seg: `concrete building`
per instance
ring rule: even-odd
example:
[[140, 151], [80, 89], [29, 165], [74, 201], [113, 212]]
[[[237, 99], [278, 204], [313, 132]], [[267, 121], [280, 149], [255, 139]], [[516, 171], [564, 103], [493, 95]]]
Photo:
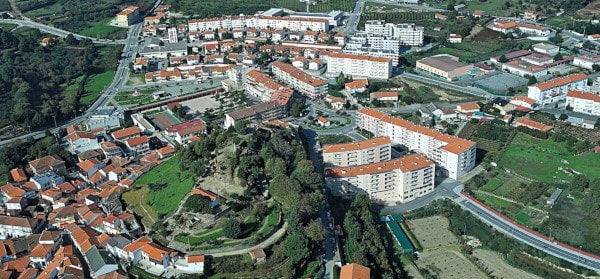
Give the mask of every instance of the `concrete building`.
[[551, 56], [558, 54], [560, 50], [559, 46], [554, 45], [546, 43], [539, 43], [532, 45], [533, 52], [534, 51], [540, 53], [546, 54], [549, 55], [553, 55]]
[[277, 78], [287, 83], [291, 88], [295, 89], [304, 95], [310, 98], [319, 98], [325, 96], [328, 89], [328, 85], [327, 81], [317, 77], [314, 77], [300, 70], [289, 64], [277, 61], [272, 63], [272, 72]]
[[416, 125], [406, 120], [401, 119], [389, 116], [383, 112], [369, 108], [362, 108], [357, 113], [357, 121], [358, 127], [372, 133], [375, 137], [384, 136], [389, 136], [393, 145], [399, 144], [404, 146], [410, 150], [414, 150], [430, 158], [436, 162], [437, 166], [441, 167], [443, 174], [453, 179], [457, 179], [468, 172], [475, 166], [476, 148], [476, 143], [468, 140], [453, 136], [448, 135], [432, 129]]
[[129, 26], [135, 24], [138, 19], [140, 15], [139, 14], [139, 8], [135, 6], [129, 6], [117, 14], [117, 25], [122, 26]]
[[454, 81], [475, 76], [480, 71], [471, 64], [467, 64], [460, 62], [458, 57], [446, 54], [440, 54], [420, 59], [416, 63], [416, 68], [417, 70], [430, 75], [450, 81]]
[[392, 60], [388, 58], [368, 57], [370, 56], [361, 55], [345, 54], [333, 53], [327, 57], [327, 74], [331, 76], [337, 76], [341, 73], [355, 77], [364, 77], [378, 79], [387, 79], [391, 77], [392, 71]]
[[538, 78], [542, 77], [548, 73], [548, 71], [545, 67], [536, 65], [526, 61], [522, 60], [516, 60], [508, 62], [502, 64], [502, 70], [509, 72], [509, 73], [523, 77], [528, 76], [532, 76]]
[[600, 56], [595, 54], [588, 54], [581, 55], [574, 57], [573, 64], [573, 65], [581, 67], [589, 70], [593, 70], [593, 66], [596, 65], [600, 65]]
[[385, 23], [385, 20], [369, 20], [365, 22], [365, 33], [371, 36], [390, 37], [398, 39], [402, 45], [415, 46], [423, 46], [423, 37], [424, 27], [413, 24], [407, 23], [399, 24]]
[[270, 101], [270, 102], [258, 104], [244, 109], [228, 113], [225, 114], [224, 130], [230, 127], [234, 127], [238, 123], [246, 123], [250, 124], [255, 123], [261, 123], [265, 121], [282, 118], [287, 116], [287, 111], [286, 106], [281, 105], [278, 101]]
[[580, 91], [574, 90], [569, 90], [567, 94], [566, 101], [566, 105], [571, 107], [574, 112], [578, 112], [593, 115], [600, 116], [600, 97], [597, 93]]
[[28, 236], [32, 234], [38, 233], [43, 229], [44, 221], [36, 218], [20, 217], [6, 216], [0, 215], [0, 239], [6, 239], [22, 237]]
[[258, 98], [263, 102], [267, 102], [275, 91], [286, 86], [278, 82], [277, 82], [267, 75], [257, 70], [250, 70], [246, 76], [246, 81], [244, 87], [247, 93]]
[[329, 20], [324, 18], [301, 17], [286, 17], [267, 15], [264, 14], [249, 16], [241, 14], [236, 16], [223, 16], [219, 18], [188, 20], [188, 30], [191, 32], [202, 32], [208, 30], [243, 28], [251, 28], [264, 29], [268, 28], [273, 29], [286, 29], [292, 31], [305, 31], [309, 30], [321, 32], [326, 32], [330, 30]]
[[172, 138], [178, 143], [184, 145], [188, 143], [190, 138], [194, 136], [197, 136], [201, 134], [205, 134], [207, 132], [207, 128], [203, 120], [199, 119], [189, 121], [185, 122], [174, 125], [166, 129], [166, 134]]
[[147, 136], [143, 135], [144, 136], [134, 137], [129, 139], [125, 141], [125, 143], [127, 147], [130, 152], [136, 155], [144, 155], [148, 153], [150, 151], [149, 146], [149, 140]]
[[164, 59], [171, 57], [188, 57], [188, 50], [187, 43], [185, 40], [175, 43], [163, 42], [156, 38], [152, 37], [146, 37], [143, 45], [142, 49], [138, 52], [141, 57]]
[[528, 87], [528, 97], [535, 100], [538, 104], [542, 105], [553, 103], [558, 101], [565, 100], [568, 90], [580, 90], [586, 88], [588, 75], [581, 73], [577, 73], [567, 76], [561, 77], [538, 83]]
[[405, 157], [383, 162], [354, 166], [329, 168], [325, 170], [325, 179], [328, 186], [334, 195], [350, 198], [359, 193], [367, 193], [373, 201], [385, 203], [406, 202], [427, 194], [433, 191], [434, 187], [435, 168], [435, 164], [422, 155], [414, 154]]
[[323, 158], [324, 166], [327, 167], [333, 166], [340, 167], [352, 166], [376, 163], [383, 161], [389, 161], [391, 158], [391, 142], [389, 137], [378, 137], [358, 142], [337, 144], [323, 145]]
[[289, 15], [290, 18], [295, 18], [316, 19], [323, 19], [327, 20], [330, 27], [333, 27], [340, 26], [343, 24], [342, 20], [344, 16], [344, 12], [342, 11], [332, 11], [328, 13], [320, 13], [300, 12], [296, 12], [292, 14]]
[[103, 128], [106, 130], [110, 130], [121, 126], [124, 122], [124, 112], [114, 107], [103, 107], [95, 111], [88, 119], [85, 124], [87, 130], [91, 130], [99, 128]]

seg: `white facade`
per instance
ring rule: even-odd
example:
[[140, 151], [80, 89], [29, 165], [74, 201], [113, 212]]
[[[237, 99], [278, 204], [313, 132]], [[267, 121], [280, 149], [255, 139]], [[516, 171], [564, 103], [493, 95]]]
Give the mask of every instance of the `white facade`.
[[389, 137], [379, 137], [358, 142], [350, 143], [323, 145], [323, 161], [325, 166], [331, 166], [342, 167], [376, 163], [383, 161], [389, 161], [391, 158], [391, 143]]
[[432, 192], [434, 188], [435, 168], [435, 164], [421, 155], [414, 154], [405, 157], [383, 162], [365, 165], [361, 165], [348, 167], [338, 167], [325, 170], [326, 182], [334, 195], [346, 197], [351, 197], [359, 193], [364, 192], [368, 194], [370, 198], [376, 201], [386, 203], [407, 202]]
[[600, 116], [600, 95], [591, 92], [576, 91], [572, 90], [568, 92], [566, 100], [566, 104], [572, 108], [574, 112], [578, 112], [593, 115]]
[[208, 30], [217, 30], [221, 28], [227, 29], [238, 28], [256, 28], [261, 29], [265, 28], [278, 29], [287, 29], [291, 31], [305, 31], [310, 30], [314, 31], [327, 32], [329, 29], [329, 21], [325, 19], [313, 18], [296, 18], [272, 16], [264, 16], [260, 15], [256, 16], [250, 16], [240, 15], [238, 16], [224, 16], [220, 18], [191, 20], [188, 21], [188, 28], [190, 32], [200, 32]]
[[589, 70], [593, 70], [593, 66], [596, 65], [600, 65], [600, 56], [592, 54], [588, 54], [586, 55], [582, 55], [574, 57], [573, 64], [573, 65], [584, 68]]
[[30, 180], [36, 185], [37, 189], [44, 191], [54, 186], [60, 185], [61, 183], [65, 182], [64, 177], [52, 171], [50, 171], [32, 177]]
[[319, 98], [325, 96], [328, 89], [328, 82], [318, 77], [314, 77], [292, 66], [292, 65], [280, 62], [274, 62], [272, 65], [272, 72], [277, 78], [287, 83], [291, 88], [295, 89], [304, 95], [310, 98]]
[[33, 233], [37, 233], [41, 228], [42, 223], [40, 220], [32, 218], [22, 217], [4, 216], [0, 215], [0, 239], [16, 238], [30, 235]]
[[476, 143], [468, 140], [444, 134], [438, 131], [421, 126], [415, 125], [408, 121], [390, 116], [380, 111], [368, 108], [363, 108], [357, 112], [357, 123], [359, 127], [374, 134], [374, 136], [389, 136], [392, 144], [398, 144], [406, 146], [408, 149], [416, 151], [435, 161], [438, 166], [445, 170], [445, 174], [452, 179], [456, 179], [467, 173], [475, 166], [476, 148]]
[[85, 123], [87, 130], [92, 130], [98, 128], [105, 128], [106, 130], [110, 130], [119, 127], [123, 124], [124, 120], [124, 112], [113, 107], [107, 107], [98, 109], [94, 114], [93, 113], [90, 117]]
[[380, 58], [361, 55], [341, 54], [330, 54], [327, 59], [327, 73], [331, 76], [336, 76], [342, 73], [356, 77], [365, 77], [379, 79], [387, 79], [391, 77], [392, 71], [392, 60], [388, 58]]
[[586, 88], [588, 75], [582, 73], [578, 73], [567, 76], [556, 78], [551, 80], [539, 83], [528, 87], [528, 97], [534, 99], [538, 104], [543, 105], [559, 101], [565, 100], [568, 90], [580, 90]]

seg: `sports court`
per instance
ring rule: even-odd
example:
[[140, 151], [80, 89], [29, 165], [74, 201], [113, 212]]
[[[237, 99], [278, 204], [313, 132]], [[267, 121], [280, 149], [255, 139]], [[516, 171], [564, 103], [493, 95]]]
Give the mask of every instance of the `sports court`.
[[180, 120], [175, 116], [172, 113], [165, 111], [161, 112], [159, 112], [155, 114], [145, 116], [148, 118], [148, 119], [158, 130], [163, 131], [172, 126], [181, 123], [182, 121]]

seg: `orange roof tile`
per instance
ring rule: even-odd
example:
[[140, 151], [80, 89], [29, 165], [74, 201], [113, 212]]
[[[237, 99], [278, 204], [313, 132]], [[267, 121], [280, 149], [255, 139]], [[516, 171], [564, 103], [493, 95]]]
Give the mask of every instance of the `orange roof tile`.
[[398, 98], [399, 94], [398, 92], [392, 91], [379, 91], [373, 93], [373, 98], [379, 99], [382, 98]]
[[366, 88], [368, 85], [368, 79], [358, 79], [354, 80], [345, 84], [345, 88], [346, 87], [353, 89], [362, 88]]
[[460, 106], [461, 110], [479, 110], [480, 108], [480, 106], [476, 103], [468, 103], [464, 104], [461, 104]]
[[596, 94], [592, 92], [588, 92], [573, 90], [569, 90], [567, 94], [567, 97], [575, 98], [580, 99], [590, 100], [594, 102], [600, 103], [600, 95]]
[[161, 148], [157, 150], [158, 153], [162, 155], [165, 155], [174, 153], [175, 151], [173, 147], [169, 145], [166, 146]]
[[86, 172], [88, 172], [95, 166], [99, 165], [100, 163], [100, 161], [95, 158], [93, 158], [91, 159], [85, 160], [85, 161], [77, 163], [77, 166], [81, 169]]
[[138, 135], [142, 132], [140, 130], [137, 126], [131, 126], [133, 127], [126, 128], [112, 132], [112, 134], [113, 138], [118, 139], [120, 139], [136, 135]]
[[370, 269], [367, 267], [357, 264], [354, 263], [343, 266], [340, 271], [340, 279], [370, 279]]
[[330, 168], [325, 171], [325, 175], [329, 177], [346, 177], [370, 174], [386, 172], [398, 169], [403, 172], [413, 171], [434, 165], [434, 163], [423, 156], [418, 154], [414, 154], [405, 157], [393, 159], [389, 161], [356, 166], [342, 167]]
[[190, 263], [204, 262], [205, 261], [205, 257], [204, 254], [200, 254], [198, 255], [188, 255], [187, 258], [187, 262]]
[[15, 168], [10, 171], [11, 177], [14, 180], [12, 181], [19, 182], [26, 181], [27, 179], [27, 177], [23, 169], [19, 168]]
[[548, 125], [523, 117], [521, 117], [517, 119], [516, 124], [518, 126], [524, 126], [532, 129], [537, 130], [544, 132], [547, 132], [553, 129], [553, 126]]
[[122, 249], [126, 252], [131, 253], [132, 253], [142, 248], [146, 244], [151, 242], [152, 240], [149, 238], [145, 236], [142, 237], [137, 239]]
[[25, 193], [25, 191], [21, 189], [16, 187], [9, 183], [6, 184], [0, 187], [0, 191], [1, 191], [7, 195], [7, 196], [12, 198], [19, 197], [23, 196]]
[[536, 101], [534, 99], [524, 96], [516, 96], [512, 98], [511, 101], [521, 101], [526, 103], [530, 105], [534, 105]]
[[203, 196], [208, 198], [212, 201], [214, 201], [216, 200], [218, 196], [210, 191], [199, 188], [193, 188], [191, 192], [192, 195], [195, 194]]
[[370, 148], [380, 146], [391, 144], [391, 141], [389, 137], [378, 137], [358, 142], [349, 143], [333, 144], [328, 144], [323, 146], [323, 153], [328, 153], [343, 152], [361, 150]]
[[156, 261], [162, 261], [166, 255], [168, 255], [170, 251], [169, 252], [168, 248], [163, 247], [156, 243], [152, 242], [145, 244], [142, 248], [142, 252], [148, 255], [148, 257]]
[[574, 74], [549, 80], [550, 81], [541, 82], [535, 85], [534, 86], [543, 91], [558, 87], [560, 87], [566, 85], [570, 83], [576, 82], [587, 79], [588, 77], [586, 74], [582, 73], [577, 73], [575, 74]]
[[144, 136], [141, 136], [129, 139], [126, 142], [127, 145], [131, 147], [139, 145], [148, 143], [149, 141], [148, 137], [146, 135], [142, 135]]

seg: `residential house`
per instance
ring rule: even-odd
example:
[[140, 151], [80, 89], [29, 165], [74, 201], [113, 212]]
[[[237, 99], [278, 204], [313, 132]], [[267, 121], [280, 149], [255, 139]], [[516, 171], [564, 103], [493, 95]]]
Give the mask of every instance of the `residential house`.
[[399, 93], [395, 91], [380, 91], [376, 92], [370, 93], [370, 99], [371, 101], [376, 100], [386, 102], [397, 102], [399, 98]]
[[65, 162], [57, 155], [49, 155], [51, 156], [46, 156], [29, 162], [29, 165], [34, 174], [36, 175], [53, 170], [59, 173], [65, 173], [66, 171]]
[[0, 215], [0, 239], [17, 238], [22, 237], [41, 232], [43, 229], [45, 221], [36, 218], [8, 216]]
[[175, 262], [176, 269], [185, 273], [198, 274], [202, 274], [204, 271], [205, 256], [202, 253], [197, 255], [186, 255], [185, 257], [181, 258]]
[[367, 88], [369, 84], [367, 79], [356, 79], [352, 81], [345, 84], [345, 90], [351, 94], [359, 93], [363, 93]]
[[573, 61], [573, 65], [581, 67], [590, 70], [594, 70], [594, 66], [596, 65], [600, 65], [600, 55], [593, 54], [591, 53], [587, 53], [589, 54], [585, 54], [574, 57]]
[[336, 97], [329, 95], [328, 95], [326, 99], [331, 105], [331, 108], [335, 110], [340, 110], [344, 109], [347, 102], [346, 99], [345, 99], [341, 97]]
[[266, 255], [263, 249], [259, 248], [251, 250], [248, 252], [252, 260], [257, 264], [261, 264], [266, 262]]
[[352, 263], [341, 267], [340, 272], [340, 279], [369, 279], [371, 278], [370, 273], [370, 268], [354, 263]]
[[199, 195], [208, 198], [210, 201], [210, 207], [213, 208], [219, 205], [220, 199], [218, 195], [208, 190], [200, 189], [202, 188], [196, 188], [196, 187], [192, 189], [191, 194], [194, 195]]
[[76, 153], [76, 154], [87, 151], [92, 150], [99, 148], [98, 140], [95, 135], [89, 132], [76, 131], [69, 134], [68, 139], [70, 147], [70, 151]]
[[122, 151], [120, 147], [113, 142], [111, 141], [105, 141], [100, 144], [100, 148], [106, 158], [117, 156], [117, 157], [121, 156], [123, 152]]
[[167, 128], [166, 133], [171, 137], [178, 143], [183, 145], [187, 144], [189, 139], [193, 136], [197, 136], [201, 134], [206, 134], [207, 128], [202, 119], [197, 119], [193, 120], [177, 124]]
[[10, 171], [11, 178], [14, 184], [21, 184], [26, 182], [27, 180], [27, 176], [23, 169], [21, 168], [15, 168]]
[[30, 178], [30, 182], [33, 182], [34, 186], [36, 189], [44, 191], [52, 187], [59, 185], [65, 181], [63, 176], [53, 171], [49, 171], [51, 172], [45, 172], [41, 174], [34, 176]]
[[160, 159], [162, 160], [171, 156], [174, 155], [175, 151], [173, 147], [169, 145], [166, 146], [161, 148], [157, 150], [157, 153]]
[[141, 131], [137, 126], [134, 126], [130, 127], [118, 130], [111, 133], [111, 136], [116, 140], [123, 141], [121, 142], [128, 140], [128, 139], [136, 137], [140, 135]]
[[147, 154], [150, 150], [148, 137], [145, 135], [141, 136], [128, 139], [125, 143], [129, 151], [130, 152], [136, 155], [143, 155]]
[[513, 105], [518, 106], [525, 107], [529, 109], [533, 109], [535, 106], [536, 101], [533, 99], [526, 96], [513, 96], [515, 97], [511, 98], [510, 103], [515, 104]]
[[485, 11], [481, 10], [474, 10], [472, 14], [473, 18], [478, 19], [485, 17], [486, 15]]
[[516, 122], [516, 127], [520, 127], [522, 126], [530, 129], [537, 130], [543, 132], [547, 132], [551, 131], [554, 127], [550, 125], [548, 125], [523, 117], [519, 117]]
[[173, 261], [176, 260], [177, 252], [173, 251], [158, 244], [154, 242], [151, 242], [144, 244], [141, 250], [141, 259], [147, 264], [154, 267], [165, 268], [171, 266]]
[[119, 268], [118, 262], [112, 257], [108, 251], [103, 249], [99, 249], [95, 246], [93, 246], [84, 254], [84, 258], [88, 265], [92, 277], [95, 278], [109, 273], [118, 270]]
[[460, 113], [465, 113], [463, 114], [478, 112], [476, 111], [480, 111], [480, 106], [476, 103], [468, 103], [464, 104], [461, 104], [457, 106], [457, 111]]
[[331, 125], [331, 122], [326, 118], [322, 116], [317, 119], [317, 121], [318, 125], [322, 127], [327, 127]]
[[126, 251], [124, 249], [133, 242], [133, 238], [126, 234], [121, 234], [111, 237], [106, 243], [106, 248], [111, 254], [119, 259], [123, 259], [123, 260], [127, 259], [128, 255]]

